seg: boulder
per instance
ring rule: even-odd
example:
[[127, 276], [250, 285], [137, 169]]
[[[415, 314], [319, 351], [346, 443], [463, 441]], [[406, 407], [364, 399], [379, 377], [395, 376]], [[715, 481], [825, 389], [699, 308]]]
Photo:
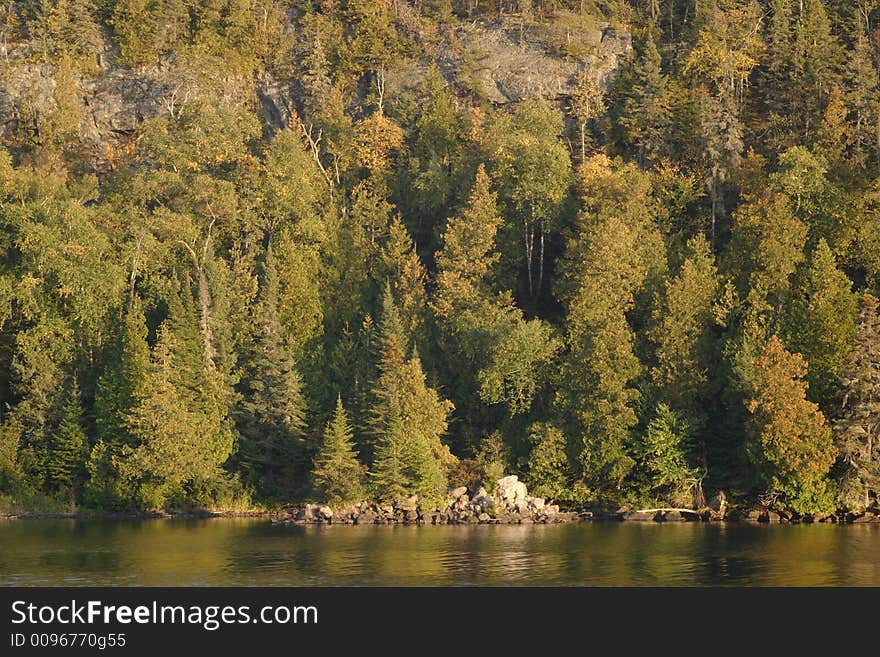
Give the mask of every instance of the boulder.
[[479, 514], [478, 519], [481, 523], [485, 523], [490, 522], [491, 518], [488, 514], [484, 512]]
[[404, 511], [415, 511], [418, 506], [419, 499], [418, 495], [413, 495], [397, 503], [397, 508]]
[[680, 511], [674, 510], [665, 512], [664, 517], [664, 521], [683, 521], [685, 518], [683, 514]]
[[524, 499], [528, 497], [526, 485], [522, 482], [518, 481], [517, 475], [511, 475], [499, 479], [497, 485], [498, 495], [504, 502], [512, 502], [518, 499]]
[[545, 499], [537, 497], [532, 498], [528, 498], [530, 508], [537, 510], [542, 510], [545, 505]]
[[723, 491], [718, 491], [711, 499], [708, 504], [708, 507], [714, 516], [721, 518], [725, 517], [728, 505], [726, 496]]
[[852, 518], [851, 522], [860, 524], [863, 523], [868, 523], [873, 522], [877, 519], [873, 514], [869, 513], [864, 513], [860, 515]]
[[356, 516], [355, 523], [358, 524], [374, 524], [376, 520], [376, 515], [372, 510], [368, 509], [364, 509]]
[[623, 514], [623, 519], [627, 521], [641, 521], [639, 522], [653, 521], [658, 514], [647, 512], [634, 511], [630, 511]]
[[452, 500], [456, 500], [463, 495], [467, 494], [467, 488], [464, 486], [460, 486], [450, 491], [449, 496]]

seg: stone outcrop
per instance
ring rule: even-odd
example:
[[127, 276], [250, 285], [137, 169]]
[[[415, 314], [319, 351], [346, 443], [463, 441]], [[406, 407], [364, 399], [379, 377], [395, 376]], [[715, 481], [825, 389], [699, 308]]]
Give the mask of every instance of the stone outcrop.
[[486, 24], [465, 24], [459, 28], [457, 35], [459, 41], [473, 46], [468, 55], [473, 61], [467, 62], [464, 55], [454, 55], [446, 62], [446, 73], [455, 80], [470, 75], [488, 100], [496, 104], [506, 104], [539, 97], [551, 100], [560, 100], [570, 96], [577, 83], [581, 71], [587, 69], [601, 87], [608, 89], [620, 67], [632, 54], [631, 34], [615, 29], [607, 23], [597, 23], [589, 28], [581, 28], [573, 35], [582, 53], [579, 57], [564, 57], [554, 53], [549, 35], [539, 26], [530, 26], [520, 33], [518, 20], [510, 21], [496, 21]]
[[[297, 107], [302, 88], [297, 78], [278, 80], [264, 70], [251, 79], [218, 76], [217, 71], [206, 73], [191, 62], [178, 61], [173, 55], [164, 56], [153, 65], [126, 69], [116, 63], [116, 49], [105, 33], [92, 71], [75, 73], [72, 95], [62, 84], [58, 67], [53, 61], [38, 62], [28, 55], [28, 43], [9, 44], [0, 74], [0, 139], [8, 139], [26, 125], [38, 132], [41, 120], [58, 108], [60, 92], [68, 109], [79, 113], [79, 137], [94, 171], [105, 171], [113, 166], [114, 156], [125, 149], [145, 120], [177, 111], [183, 101], [196, 98], [215, 104], [246, 105], [257, 99], [264, 124], [270, 132], [287, 126]], [[621, 66], [633, 54], [630, 35], [603, 22], [580, 26], [566, 36], [578, 42], [577, 56], [563, 55], [552, 44], [560, 37], [546, 32], [553, 23], [530, 25], [521, 34], [518, 21], [506, 19], [483, 24], [461, 21], [450, 36], [410, 62], [402, 61], [387, 71], [388, 98], [419, 87], [429, 66], [437, 64], [455, 91], [464, 94], [477, 88], [489, 100], [499, 106], [539, 97], [558, 102], [570, 97], [584, 69], [602, 86], [608, 88]]]
[[311, 504], [290, 511], [276, 522], [291, 524], [504, 524], [562, 523], [590, 519], [575, 513], [561, 511], [557, 504], [548, 504], [543, 498], [529, 496], [526, 485], [513, 475], [499, 479], [495, 492], [491, 495], [482, 487], [471, 497], [465, 487], [459, 487], [450, 491], [443, 507], [422, 508], [416, 495], [387, 505], [367, 502], [344, 506], [334, 509], [324, 505]]

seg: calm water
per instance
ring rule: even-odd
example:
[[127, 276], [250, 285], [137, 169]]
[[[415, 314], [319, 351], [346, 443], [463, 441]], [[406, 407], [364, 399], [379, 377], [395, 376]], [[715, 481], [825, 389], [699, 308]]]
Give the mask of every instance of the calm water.
[[274, 526], [263, 520], [215, 519], [208, 520], [90, 521], [0, 521], [0, 585], [475, 585], [869, 585], [880, 586], [880, 526], [701, 524], [610, 523], [547, 526], [375, 527], [340, 526], [318, 527]]

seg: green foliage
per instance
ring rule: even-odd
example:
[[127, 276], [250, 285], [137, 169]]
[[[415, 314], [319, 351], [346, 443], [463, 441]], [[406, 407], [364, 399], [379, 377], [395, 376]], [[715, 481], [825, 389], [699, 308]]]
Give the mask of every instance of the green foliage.
[[509, 262], [520, 268], [524, 266], [529, 300], [541, 295], [545, 266], [545, 245], [550, 235], [556, 230], [563, 201], [568, 191], [571, 173], [570, 156], [558, 137], [562, 132], [562, 116], [544, 100], [525, 101], [513, 114], [501, 116], [494, 125], [490, 136], [493, 146], [493, 177], [500, 191], [501, 197], [516, 224], [507, 224], [505, 228], [507, 250], [505, 254]]
[[811, 261], [799, 293], [791, 302], [786, 342], [792, 350], [801, 354], [809, 364], [807, 379], [809, 385], [808, 398], [826, 409], [830, 408], [836, 390], [839, 384], [841, 368], [850, 350], [850, 343], [856, 332], [857, 298], [851, 291], [852, 283], [845, 274], [837, 268], [834, 256], [826, 242], [822, 238], [812, 254]]
[[573, 475], [567, 452], [567, 441], [562, 431], [550, 424], [536, 424], [530, 427], [529, 436], [531, 451], [528, 458], [526, 480], [530, 492], [534, 495], [555, 500], [570, 500]]
[[377, 492], [383, 500], [392, 500], [402, 495], [419, 495], [424, 504], [440, 500], [445, 493], [447, 468], [455, 461], [447, 446], [441, 442], [441, 436], [446, 432], [448, 415], [453, 409], [452, 403], [441, 399], [435, 390], [427, 386], [418, 354], [407, 356], [408, 342], [390, 287], [386, 287], [383, 299], [383, 310], [379, 344], [378, 376], [373, 389], [373, 402], [370, 423], [376, 446], [371, 473]]
[[[877, 139], [880, 85], [874, 4], [802, 0], [659, 2], [478, 2], [362, 0], [292, 3], [281, 0], [11, 0], [0, 4], [6, 149], [0, 149], [0, 488], [9, 507], [211, 508], [297, 502], [314, 493], [329, 500], [420, 495], [426, 505], [444, 498], [447, 483], [491, 486], [500, 474], [520, 473], [533, 490], [571, 506], [650, 500], [701, 505], [704, 488], [764, 493], [797, 511], [869, 507], [877, 495], [874, 320], [869, 299], [856, 322], [856, 299], [880, 287], [880, 150]], [[562, 68], [542, 85], [514, 65], [536, 47]], [[107, 90], [123, 104], [105, 112]], [[824, 415], [834, 419], [833, 444]]]
[[84, 478], [86, 458], [88, 454], [88, 440], [85, 432], [79, 386], [75, 377], [68, 389], [60, 420], [52, 435], [46, 460], [46, 472], [48, 485], [58, 491], [67, 493], [73, 499]]
[[249, 482], [259, 485], [264, 494], [273, 495], [289, 494], [305, 484], [305, 474], [308, 470], [308, 457], [305, 439], [305, 401], [302, 389], [302, 381], [290, 348], [284, 338], [279, 319], [279, 284], [274, 253], [271, 246], [266, 254], [258, 311], [260, 319], [255, 340], [255, 352], [243, 382], [242, 400], [239, 404], [238, 428], [241, 434], [238, 457]]
[[863, 295], [861, 299], [857, 332], [852, 341], [851, 350], [841, 370], [842, 401], [835, 414], [834, 433], [840, 454], [838, 465], [839, 503], [852, 510], [861, 510], [870, 506], [872, 491], [875, 497], [880, 494], [880, 450], [877, 445], [880, 413], [880, 334], [880, 302], [872, 295]]
[[640, 470], [645, 476], [649, 495], [655, 500], [677, 506], [693, 506], [694, 490], [699, 484], [699, 472], [689, 465], [688, 455], [692, 450], [692, 430], [686, 421], [664, 403], [659, 403], [647, 427], [643, 441], [638, 448]]
[[322, 445], [315, 458], [312, 474], [313, 486], [322, 498], [330, 502], [340, 502], [361, 501], [365, 495], [364, 480], [365, 469], [357, 460], [353, 437], [353, 433], [340, 396], [337, 400], [336, 409], [325, 430]]
[[[147, 509], [162, 509], [175, 499], [186, 498], [186, 487], [220, 477], [220, 467], [231, 453], [233, 437], [222, 405], [212, 388], [198, 390], [204, 397], [198, 407], [191, 391], [180, 386], [181, 374], [195, 374], [187, 371], [186, 344], [173, 333], [169, 324], [163, 323], [160, 327], [145, 380], [136, 393], [135, 406], [126, 418], [129, 429], [136, 442], [134, 446], [124, 445], [114, 462], [122, 480], [133, 486], [138, 503]], [[205, 387], [214, 383], [208, 380]]]
[[830, 510], [833, 504], [833, 492], [827, 476], [836, 456], [831, 429], [817, 405], [805, 399], [807, 386], [803, 380], [807, 372], [806, 362], [800, 355], [787, 352], [778, 336], [773, 334], [756, 360], [751, 394], [746, 406], [751, 414], [748, 449], [750, 460], [755, 468], [756, 484], [769, 493], [781, 496], [781, 502], [788, 508], [799, 513], [807, 513]]

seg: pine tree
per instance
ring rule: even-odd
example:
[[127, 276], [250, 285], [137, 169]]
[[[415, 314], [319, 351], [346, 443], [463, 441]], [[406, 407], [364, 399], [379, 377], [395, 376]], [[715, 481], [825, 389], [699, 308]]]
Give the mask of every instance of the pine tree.
[[425, 331], [427, 304], [425, 285], [427, 275], [408, 232], [399, 216], [395, 216], [390, 225], [388, 239], [381, 252], [380, 257], [382, 267], [376, 278], [389, 282], [395, 298], [398, 302], [404, 332], [418, 345], [426, 346], [427, 338]]
[[661, 70], [661, 57], [652, 34], [648, 34], [641, 45], [631, 73], [631, 83], [625, 92], [618, 120], [625, 133], [626, 140], [635, 147], [639, 162], [644, 166], [657, 163], [662, 159], [665, 149], [665, 137], [669, 126], [670, 118], [666, 90], [667, 81]]
[[110, 352], [106, 366], [97, 383], [94, 404], [97, 440], [90, 453], [87, 465], [89, 475], [85, 488], [85, 499], [88, 504], [104, 508], [124, 507], [131, 502], [131, 492], [122, 485], [115, 461], [124, 446], [133, 447], [137, 444], [137, 438], [131, 434], [127, 418], [134, 408], [137, 400], [136, 393], [143, 388], [150, 364], [150, 350], [147, 340], [147, 329], [140, 297], [134, 294], [122, 313], [122, 324], [114, 346]]
[[46, 467], [48, 484], [56, 490], [67, 494], [73, 499], [84, 479], [86, 459], [88, 455], [88, 439], [84, 428], [83, 413], [79, 386], [75, 375], [68, 388], [60, 422], [52, 434]]
[[528, 469], [526, 479], [529, 490], [533, 495], [559, 500], [564, 500], [569, 496], [573, 475], [567, 454], [567, 444], [565, 435], [557, 428], [550, 424], [538, 423], [529, 428], [529, 440], [531, 448], [527, 464]]
[[369, 472], [377, 496], [381, 501], [392, 502], [403, 499], [412, 493], [410, 478], [407, 468], [407, 446], [408, 438], [403, 421], [397, 413], [388, 418], [386, 426], [377, 443], [373, 465]]
[[362, 500], [365, 494], [363, 482], [365, 468], [358, 462], [353, 437], [353, 432], [339, 395], [333, 418], [328, 422], [321, 447], [315, 458], [312, 476], [314, 489], [325, 499], [331, 502], [348, 502]]
[[491, 275], [498, 258], [494, 248], [496, 234], [501, 222], [485, 170], [480, 165], [468, 205], [459, 216], [451, 219], [444, 234], [444, 248], [436, 254], [438, 266], [437, 287], [432, 304], [433, 311], [442, 319], [439, 339], [455, 386], [456, 398], [465, 415], [478, 414], [482, 411], [472, 406], [476, 397], [488, 404], [504, 404], [511, 416], [526, 411], [530, 407], [546, 365], [560, 346], [548, 324], [536, 319], [526, 321], [521, 310], [515, 306], [509, 293], [498, 293], [493, 289]]
[[443, 236], [443, 248], [436, 253], [437, 270], [437, 290], [432, 300], [432, 309], [448, 323], [453, 323], [455, 316], [468, 309], [474, 309], [492, 297], [491, 273], [500, 255], [494, 250], [496, 234], [502, 222], [497, 206], [497, 195], [491, 190], [489, 178], [482, 163], [478, 168], [474, 184], [467, 203], [460, 216], [450, 218]]
[[301, 379], [289, 348], [283, 338], [278, 316], [279, 282], [271, 245], [266, 252], [258, 310], [260, 319], [254, 357], [243, 385], [243, 398], [239, 405], [238, 424], [241, 435], [239, 458], [252, 481], [259, 484], [269, 494], [288, 493], [303, 485], [308, 463], [307, 445], [305, 441], [305, 405]]
[[835, 415], [834, 432], [839, 451], [839, 502], [850, 510], [860, 510], [870, 506], [872, 490], [875, 497], [880, 495], [880, 317], [878, 313], [880, 302], [876, 297], [866, 294], [861, 297], [857, 333], [852, 342], [852, 349], [841, 372], [841, 404]]
[[573, 115], [578, 119], [580, 136], [580, 146], [581, 162], [586, 160], [586, 149], [589, 141], [587, 133], [589, 123], [602, 115], [606, 109], [602, 91], [598, 87], [592, 76], [583, 71], [577, 85], [573, 91], [570, 102], [570, 108]]
[[122, 325], [115, 344], [110, 352], [106, 366], [97, 384], [95, 398], [95, 410], [98, 439], [106, 443], [120, 444], [129, 442], [125, 430], [125, 415], [130, 411], [133, 404], [135, 392], [141, 384], [149, 363], [150, 351], [147, 342], [147, 331], [140, 296], [134, 295], [122, 314]]
[[454, 463], [455, 459], [441, 439], [447, 428], [447, 418], [453, 407], [451, 402], [441, 399], [434, 390], [426, 386], [425, 378], [418, 355], [406, 356], [408, 340], [403, 329], [399, 313], [390, 290], [387, 286], [383, 299], [383, 311], [379, 341], [378, 377], [373, 388], [373, 404], [370, 424], [375, 443], [372, 474], [379, 490], [386, 496], [403, 492], [420, 495], [424, 501], [438, 501], [445, 492], [445, 469]]
[[647, 427], [644, 438], [637, 449], [640, 471], [646, 478], [648, 492], [655, 500], [681, 506], [691, 506], [694, 502], [694, 494], [699, 485], [700, 478], [698, 470], [690, 465], [689, 455], [693, 450], [691, 428], [686, 420], [664, 403], [659, 403], [656, 408], [653, 417]]
[[792, 71], [796, 83], [801, 90], [791, 108], [800, 119], [798, 126], [808, 135], [818, 128], [821, 122], [823, 104], [832, 88], [839, 83], [839, 70], [842, 63], [842, 53], [839, 42], [832, 32], [832, 28], [822, 0], [804, 0], [800, 3], [801, 11], [794, 28], [794, 39], [792, 55]]
[[832, 510], [833, 497], [828, 474], [836, 456], [831, 429], [817, 405], [806, 399], [807, 384], [804, 380], [808, 366], [801, 356], [787, 351], [778, 336], [772, 335], [754, 364], [754, 376], [746, 409], [750, 412], [748, 453], [755, 472], [755, 481], [766, 493], [779, 496], [786, 507], [797, 513], [810, 513]]
[[852, 144], [856, 161], [864, 165], [866, 159], [871, 155], [876, 159], [878, 155], [877, 127], [880, 120], [880, 79], [875, 63], [870, 41], [859, 19], [856, 28], [856, 38], [852, 49], [848, 51], [849, 61], [846, 70], [847, 75], [846, 94], [847, 103], [855, 115], [854, 124], [851, 128], [851, 134], [847, 134], [848, 139]]
[[786, 342], [790, 349], [801, 354], [809, 364], [807, 379], [809, 383], [808, 398], [827, 411], [831, 408], [833, 398], [840, 380], [840, 372], [850, 350], [850, 343], [856, 332], [857, 297], [851, 290], [852, 282], [837, 266], [834, 256], [825, 239], [821, 239], [811, 255], [810, 264], [796, 297], [791, 303], [787, 319]]

